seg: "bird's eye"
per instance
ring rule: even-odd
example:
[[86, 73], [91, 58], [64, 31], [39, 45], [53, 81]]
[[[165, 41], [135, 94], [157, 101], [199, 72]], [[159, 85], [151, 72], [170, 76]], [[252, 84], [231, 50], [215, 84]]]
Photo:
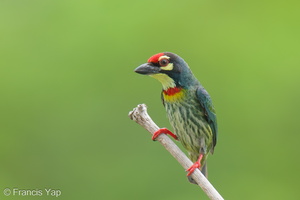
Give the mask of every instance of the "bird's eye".
[[162, 67], [164, 67], [168, 65], [169, 64], [169, 60], [165, 58], [163, 60], [162, 58], [159, 62], [159, 65]]

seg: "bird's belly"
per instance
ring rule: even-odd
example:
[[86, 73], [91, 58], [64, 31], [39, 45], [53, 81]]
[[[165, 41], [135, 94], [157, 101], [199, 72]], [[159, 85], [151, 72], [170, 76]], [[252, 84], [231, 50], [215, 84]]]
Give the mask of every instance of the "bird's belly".
[[174, 130], [174, 132], [178, 137], [180, 141], [190, 154], [197, 154], [197, 156], [200, 151], [206, 154], [209, 152], [212, 145], [212, 131], [209, 125], [205, 119], [204, 113], [199, 109], [200, 105], [196, 107], [191, 105], [198, 105], [196, 104], [192, 104], [196, 102], [186, 102], [185, 104], [179, 103], [169, 103], [165, 104], [165, 105], [170, 123]]

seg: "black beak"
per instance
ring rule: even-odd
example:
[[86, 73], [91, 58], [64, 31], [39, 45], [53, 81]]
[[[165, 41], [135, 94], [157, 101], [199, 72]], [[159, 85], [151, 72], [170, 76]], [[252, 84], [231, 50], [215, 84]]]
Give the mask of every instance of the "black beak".
[[156, 74], [160, 72], [160, 68], [149, 63], [144, 63], [146, 64], [143, 64], [138, 67], [134, 70], [135, 72], [140, 74], [147, 75]]

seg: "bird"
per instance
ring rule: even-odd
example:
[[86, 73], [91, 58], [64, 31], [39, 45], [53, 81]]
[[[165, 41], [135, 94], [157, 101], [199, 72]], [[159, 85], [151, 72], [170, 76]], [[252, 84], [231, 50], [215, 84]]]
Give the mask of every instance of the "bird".
[[166, 134], [181, 142], [183, 146], [187, 151], [189, 157], [194, 164], [186, 170], [188, 179], [192, 183], [197, 184], [190, 176], [198, 167], [203, 175], [207, 177], [207, 158], [209, 153], [213, 154], [217, 141], [218, 130], [216, 112], [209, 94], [194, 75], [186, 62], [179, 55], [169, 52], [164, 52], [153, 55], [149, 58], [147, 62], [141, 65], [134, 70], [137, 74], [147, 75], [156, 79], [162, 84], [161, 99], [166, 110], [167, 116], [173, 129], [174, 133], [166, 128], [161, 128], [152, 135], [152, 140], [155, 140], [161, 134]]

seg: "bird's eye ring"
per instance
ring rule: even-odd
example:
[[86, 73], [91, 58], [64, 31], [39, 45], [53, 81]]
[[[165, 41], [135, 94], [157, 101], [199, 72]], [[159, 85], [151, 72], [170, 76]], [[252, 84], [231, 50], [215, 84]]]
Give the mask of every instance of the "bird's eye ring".
[[159, 65], [162, 67], [164, 67], [168, 65], [169, 64], [169, 60], [165, 58], [163, 60], [162, 58], [159, 62]]

